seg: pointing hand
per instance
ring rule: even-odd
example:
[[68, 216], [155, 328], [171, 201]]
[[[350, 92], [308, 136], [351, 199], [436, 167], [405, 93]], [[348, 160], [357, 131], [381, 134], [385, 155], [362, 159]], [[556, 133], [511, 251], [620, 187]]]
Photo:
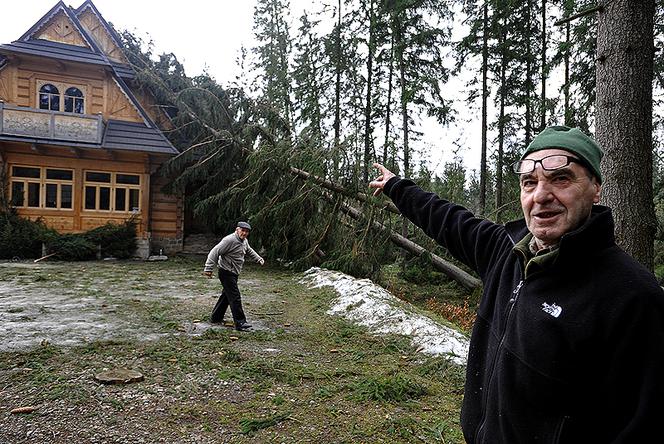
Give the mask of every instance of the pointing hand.
[[383, 165], [378, 163], [374, 163], [373, 166], [380, 170], [380, 174], [376, 179], [369, 183], [369, 188], [376, 188], [373, 194], [375, 196], [379, 196], [382, 191], [385, 185], [391, 178], [397, 176], [389, 170]]

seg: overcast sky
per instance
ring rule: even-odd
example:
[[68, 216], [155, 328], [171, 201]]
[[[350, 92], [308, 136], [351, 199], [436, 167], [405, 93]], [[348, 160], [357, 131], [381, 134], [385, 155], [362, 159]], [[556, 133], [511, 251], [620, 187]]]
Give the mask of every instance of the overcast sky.
[[[241, 46], [249, 48], [253, 45], [253, 16], [255, 0], [190, 0], [186, 1], [122, 0], [92, 0], [100, 13], [120, 31], [126, 29], [145, 40], [153, 39], [155, 53], [172, 52], [184, 66], [188, 76], [194, 76], [206, 69], [220, 84], [225, 85], [232, 81], [239, 72], [236, 63]], [[455, 140], [463, 147], [458, 153], [468, 168], [477, 170], [479, 163], [479, 114], [472, 112], [471, 123], [459, 122], [458, 126], [445, 129], [432, 122], [424, 124], [425, 134], [423, 141], [430, 153], [422, 153], [423, 157], [429, 159], [433, 169], [440, 174], [445, 161], [452, 159]], [[0, 29], [0, 43], [8, 43], [17, 39], [56, 4], [57, 0], [25, 0], [3, 13]], [[311, 11], [321, 7], [321, 0], [290, 0], [290, 13], [291, 21], [297, 20], [305, 9]], [[64, 3], [75, 8], [79, 7], [85, 0], [71, 0]], [[461, 82], [457, 80], [458, 85], [449, 87], [448, 91], [457, 91], [462, 87]], [[291, 26], [291, 33], [295, 34], [297, 26]]]

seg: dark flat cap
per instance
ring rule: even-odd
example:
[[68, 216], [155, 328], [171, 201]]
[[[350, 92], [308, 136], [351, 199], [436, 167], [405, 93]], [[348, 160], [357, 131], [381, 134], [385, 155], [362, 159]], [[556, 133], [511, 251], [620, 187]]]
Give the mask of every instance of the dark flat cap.
[[237, 223], [237, 227], [242, 228], [249, 230], [251, 230], [251, 227], [249, 223], [242, 221], [241, 221]]

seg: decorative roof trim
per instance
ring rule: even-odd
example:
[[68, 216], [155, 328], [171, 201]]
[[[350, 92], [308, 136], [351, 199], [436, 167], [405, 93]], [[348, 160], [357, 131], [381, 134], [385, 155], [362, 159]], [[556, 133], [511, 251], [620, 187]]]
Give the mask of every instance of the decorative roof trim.
[[104, 27], [109, 36], [111, 37], [117, 46], [121, 49], [123, 48], [123, 44], [121, 38], [115, 29], [107, 22], [91, 0], [87, 0], [74, 11], [77, 17], [81, 15], [86, 9], [91, 9], [93, 13]]
[[85, 31], [80, 23], [69, 7], [66, 6], [62, 0], [59, 0], [54, 7], [39, 20], [25, 33], [17, 40], [26, 41], [30, 40], [32, 36], [46, 25], [59, 11], [63, 11], [68, 18], [69, 18], [90, 48], [94, 51], [99, 52], [99, 49], [96, 44]]

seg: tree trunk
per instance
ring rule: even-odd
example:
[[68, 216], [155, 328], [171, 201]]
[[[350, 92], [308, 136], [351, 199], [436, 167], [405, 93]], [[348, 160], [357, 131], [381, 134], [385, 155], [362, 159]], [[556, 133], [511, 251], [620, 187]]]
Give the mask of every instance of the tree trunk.
[[[391, 242], [408, 252], [418, 257], [428, 254], [432, 264], [436, 269], [442, 272], [459, 283], [467, 289], [472, 291], [481, 285], [481, 281], [463, 270], [448, 262], [417, 244], [391, 230], [384, 225], [376, 221], [372, 221], [373, 228], [389, 234]], [[348, 215], [355, 219], [362, 219], [362, 213], [357, 209], [343, 202], [340, 209]]]
[[403, 141], [404, 177], [410, 177], [410, 167], [409, 132], [408, 107], [407, 89], [405, 73], [405, 63], [403, 59], [403, 52], [404, 48], [402, 47], [398, 55], [398, 61], [400, 74], [401, 90], [401, 99], [400, 101], [401, 105], [402, 123]]
[[484, 215], [486, 211], [487, 177], [487, 111], [488, 89], [488, 35], [489, 31], [488, 20], [488, 0], [485, 0], [483, 11], [483, 35], [482, 58], [482, 126], [481, 130], [482, 134], [481, 149], [480, 180], [479, 211], [480, 215]]
[[333, 148], [334, 152], [334, 168], [333, 177], [336, 179], [339, 173], [339, 159], [341, 155], [339, 152], [340, 146], [340, 109], [341, 105], [340, 101], [341, 81], [341, 29], [342, 1], [338, 0], [338, 18], [336, 38], [336, 43], [335, 84], [335, 104], [333, 128], [334, 132], [334, 144]]
[[496, 221], [500, 222], [502, 218], [503, 198], [503, 167], [505, 124], [505, 99], [507, 94], [506, 75], [507, 56], [506, 54], [507, 50], [505, 47], [506, 43], [504, 28], [500, 35], [501, 60], [500, 75], [500, 102], [498, 124], [498, 150], [496, 166]]
[[310, 180], [324, 188], [331, 191], [356, 199], [361, 202], [370, 204], [378, 208], [389, 211], [395, 214], [401, 215], [401, 213], [395, 205], [390, 201], [384, 200], [378, 205], [379, 200], [373, 199], [367, 194], [348, 190], [340, 185], [312, 174], [308, 172], [294, 167], [290, 167], [291, 173], [306, 180]]
[[391, 115], [391, 107], [393, 83], [394, 65], [393, 61], [394, 55], [394, 45], [395, 41], [394, 36], [394, 32], [391, 33], [390, 53], [389, 66], [387, 99], [386, 108], [385, 137], [384, 145], [383, 162], [385, 165], [394, 169], [394, 165], [388, 163], [389, 151], [388, 153], [390, 135]]
[[[404, 160], [403, 177], [410, 177], [410, 160], [409, 137], [408, 101], [407, 87], [406, 82], [406, 69], [404, 57], [405, 46], [402, 41], [402, 32], [400, 18], [397, 18], [397, 41], [400, 42], [397, 51], [397, 62], [399, 70], [401, 91], [400, 98], [402, 121], [403, 145], [403, 162]], [[408, 223], [407, 219], [403, 219], [402, 230], [402, 237], [408, 237]]]
[[526, 31], [525, 35], [526, 41], [526, 63], [525, 102], [525, 146], [529, 145], [531, 140], [532, 128], [531, 94], [533, 84], [532, 77], [532, 60], [531, 37], [531, 0], [526, 0]]
[[654, 254], [653, 244], [656, 228], [652, 184], [653, 171], [652, 136], [652, 98], [655, 0], [614, 0], [604, 5], [604, 10], [598, 14], [597, 57], [596, 72], [597, 84], [596, 139], [605, 152], [602, 167], [604, 181], [602, 202], [612, 208], [616, 225], [616, 238], [620, 246], [649, 269], [653, 270]]
[[546, 0], [542, 0], [542, 19], [541, 64], [541, 106], [539, 131], [542, 131], [546, 126], [546, 93], [547, 71], [547, 61], [546, 56], [547, 34], [546, 11]]
[[[565, 24], [566, 28], [566, 46], [564, 60], [564, 121], [565, 125], [570, 126], [572, 125], [571, 121], [570, 100], [570, 44], [571, 46], [570, 37], [570, 23], [568, 22]], [[566, 16], [570, 15], [566, 12]]]
[[369, 36], [368, 45], [367, 68], [367, 88], [366, 93], [365, 116], [364, 141], [364, 150], [363, 181], [366, 185], [369, 181], [369, 167], [371, 162], [372, 130], [371, 122], [372, 106], [371, 102], [373, 66], [373, 61], [375, 50], [374, 36], [375, 32], [374, 27], [374, 1], [371, 0], [369, 7]]

